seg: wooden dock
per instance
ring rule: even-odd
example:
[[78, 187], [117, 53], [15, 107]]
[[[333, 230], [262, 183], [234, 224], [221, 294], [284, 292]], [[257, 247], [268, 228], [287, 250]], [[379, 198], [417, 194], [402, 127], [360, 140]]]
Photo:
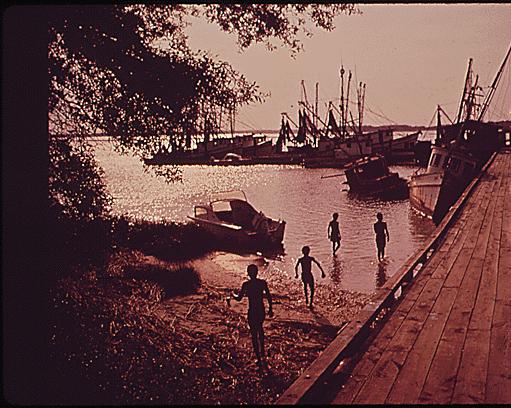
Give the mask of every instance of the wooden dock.
[[[493, 157], [480, 175], [470, 186], [446, 217], [422, 252], [416, 254], [393, 280], [348, 328], [348, 333], [341, 333], [334, 341], [279, 399], [276, 403], [387, 404], [400, 404], [511, 403], [511, 151], [502, 150]], [[401, 292], [400, 300], [390, 302]], [[408, 272], [418, 268], [420, 272]], [[377, 315], [383, 321], [378, 324]]]

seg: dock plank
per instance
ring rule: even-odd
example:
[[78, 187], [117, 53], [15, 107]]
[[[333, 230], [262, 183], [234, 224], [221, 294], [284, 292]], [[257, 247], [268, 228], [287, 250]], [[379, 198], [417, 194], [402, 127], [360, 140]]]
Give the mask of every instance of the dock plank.
[[482, 260], [476, 259], [468, 265], [467, 272], [459, 289], [455, 303], [452, 308], [425, 382], [418, 401], [422, 403], [439, 404], [449, 404], [455, 383], [462, 349], [464, 343], [471, 310], [475, 300], [473, 294], [475, 287], [478, 283], [480, 274], [482, 269]]
[[[475, 215], [476, 221], [479, 217], [484, 216], [477, 238], [473, 240], [467, 240], [464, 246], [467, 250], [473, 248], [473, 253], [464, 272], [461, 270], [454, 280], [450, 275], [446, 280], [445, 287], [458, 280], [462, 276], [460, 289], [446, 325], [427, 378], [418, 401], [422, 403], [446, 404], [450, 403], [460, 373], [459, 366], [462, 361], [462, 354], [466, 344], [468, 356], [476, 351], [476, 336], [485, 344], [484, 331], [474, 331], [468, 338], [468, 343], [466, 343], [468, 327], [478, 292], [480, 280], [483, 270], [483, 266], [495, 212], [495, 200], [491, 198], [499, 189], [502, 184], [502, 178], [493, 177], [501, 168], [502, 162], [497, 162], [488, 176], [481, 182], [491, 184], [490, 192], [485, 198], [488, 204], [483, 204]], [[481, 401], [482, 395], [473, 392], [464, 396], [466, 402], [476, 402]], [[485, 364], [484, 357], [480, 361], [470, 361], [470, 366], [474, 371]], [[477, 220], [469, 230], [468, 234], [472, 234], [477, 228], [478, 222]], [[460, 387], [470, 384], [481, 387], [481, 383], [473, 382], [468, 384], [462, 380]], [[461, 387], [454, 398], [461, 399]], [[484, 215], [481, 209], [485, 208]], [[487, 353], [487, 349], [482, 352]]]
[[508, 298], [507, 302], [503, 300], [498, 300], [495, 305], [494, 315], [492, 324], [490, 346], [489, 360], [485, 402], [487, 404], [509, 404], [511, 401], [511, 323], [510, 319], [511, 313], [511, 305]]
[[[460, 230], [459, 238], [452, 248], [444, 248], [448, 254], [446, 260], [448, 266], [445, 268], [439, 268], [432, 273], [432, 278], [443, 279], [448, 278], [446, 284], [449, 287], [457, 287], [461, 284], [461, 280], [465, 271], [475, 246], [471, 245], [465, 245], [466, 241], [471, 239], [474, 233], [478, 234], [484, 219], [482, 216], [478, 217], [474, 217], [471, 215], [473, 211], [479, 213], [486, 210], [485, 204], [489, 204], [489, 197], [493, 189], [493, 185], [485, 184], [477, 189], [477, 193], [473, 195], [474, 200], [472, 205], [463, 213], [465, 220], [458, 227]], [[468, 229], [472, 233], [467, 233]]]
[[[468, 234], [475, 232], [480, 224], [480, 228], [477, 235], [477, 239], [465, 241], [464, 249], [474, 249], [465, 271], [460, 270], [453, 280], [449, 274], [444, 284], [447, 287], [462, 277], [458, 295], [451, 311], [442, 336], [418, 401], [422, 403], [447, 404], [451, 402], [456, 384], [469, 324], [479, 288], [482, 271], [496, 205], [493, 196], [494, 192], [498, 192], [502, 182], [502, 178], [495, 178], [492, 173], [482, 181], [491, 185], [490, 192], [487, 196], [483, 197], [483, 202], [474, 216], [475, 221]], [[470, 348], [475, 340], [472, 333], [467, 344], [469, 356], [474, 350]], [[501, 164], [499, 161], [492, 170], [496, 173], [500, 168]], [[478, 395], [470, 395], [477, 402]], [[455, 398], [461, 398], [458, 393]], [[464, 383], [460, 383], [461, 388]]]
[[490, 344], [491, 326], [496, 296], [498, 271], [498, 264], [504, 200], [503, 195], [498, 195], [496, 208], [492, 222], [484, 264], [479, 289], [470, 322], [464, 346], [458, 375], [453, 395], [452, 402], [457, 404], [484, 403], [485, 399], [486, 380], [488, 371], [488, 360]]
[[360, 404], [380, 404], [384, 402], [400, 369], [404, 362], [412, 345], [427, 317], [434, 301], [440, 292], [441, 286], [441, 281], [431, 279], [427, 282], [425, 287], [405, 320], [401, 325], [384, 352], [371, 373], [354, 402]]
[[382, 354], [408, 314], [417, 299], [424, 288], [427, 281], [427, 275], [420, 275], [414, 285], [414, 289], [412, 293], [407, 293], [407, 295], [400, 303], [397, 308], [392, 314], [392, 318], [382, 329], [378, 335], [378, 342], [373, 342], [367, 351], [363, 359], [354, 369], [350, 375], [350, 381], [345, 384], [334, 398], [332, 404], [345, 404], [352, 403], [360, 391], [367, 378], [370, 374], [379, 360]]
[[[403, 369], [399, 374], [387, 402], [392, 403], [413, 403], [418, 397], [441, 334], [443, 328], [454, 299], [447, 296], [435, 305], [434, 310], [428, 318], [428, 321], [423, 330], [426, 334], [419, 336]], [[467, 207], [462, 221], [458, 227], [460, 232], [456, 235], [461, 238], [453, 242], [454, 245], [441, 248], [447, 253], [441, 261], [442, 267], [436, 269], [431, 278], [443, 279], [454, 269], [454, 274], [459, 271], [460, 280], [471, 258], [472, 248], [462, 248], [467, 236], [463, 232], [469, 218], [468, 211], [478, 207], [473, 204]], [[446, 292], [453, 296], [457, 291], [451, 290]], [[478, 220], [474, 220], [475, 228], [479, 228]], [[486, 189], [478, 189], [479, 194]], [[443, 301], [450, 305], [443, 311], [446, 307]], [[441, 312], [435, 311], [439, 306]], [[443, 292], [449, 289], [444, 287]], [[475, 193], [474, 197], [479, 196]]]
[[490, 198], [492, 195], [496, 182], [491, 182], [490, 186], [486, 188], [485, 193], [481, 198], [481, 202], [479, 206], [473, 208], [472, 213], [475, 213], [471, 222], [465, 227], [465, 239], [463, 242], [463, 246], [451, 269], [448, 271], [448, 275], [443, 275], [435, 274], [434, 277], [445, 278], [445, 287], [459, 287], [461, 283], [471, 259], [477, 242], [484, 242], [479, 237], [485, 218], [487, 209], [490, 204]]
[[[502, 191], [504, 198], [504, 210], [502, 220], [502, 230], [500, 241], [496, 298], [491, 326], [491, 331], [488, 362], [488, 370], [485, 399], [485, 404], [509, 404], [511, 400], [511, 280], [511, 252], [509, 231], [511, 216], [511, 181], [509, 166], [506, 172], [506, 179]], [[511, 162], [511, 158], [507, 161]]]
[[408, 356], [405, 364], [397, 376], [390, 393], [385, 402], [387, 404], [395, 404], [414, 403], [418, 398], [421, 391], [436, 349], [457, 293], [457, 288], [443, 288], [417, 339], [414, 344]]

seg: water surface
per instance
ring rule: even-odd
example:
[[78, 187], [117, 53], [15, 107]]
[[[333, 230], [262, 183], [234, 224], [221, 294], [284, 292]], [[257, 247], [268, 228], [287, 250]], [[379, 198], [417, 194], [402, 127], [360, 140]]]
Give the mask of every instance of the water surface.
[[[142, 162], [137, 158], [119, 155], [107, 141], [97, 143], [96, 156], [104, 171], [108, 189], [114, 198], [113, 212], [147, 220], [160, 220], [187, 221], [187, 215], [191, 215], [195, 204], [207, 202], [212, 193], [229, 190], [244, 190], [251, 205], [273, 218], [281, 218], [287, 222], [284, 240], [284, 254], [269, 262], [273, 273], [285, 276], [294, 276], [294, 265], [301, 254], [301, 246], [310, 245], [312, 254], [322, 265], [328, 277], [322, 282], [339, 288], [368, 293], [384, 283], [421, 245], [434, 229], [433, 223], [413, 210], [408, 200], [392, 201], [382, 201], [372, 198], [360, 198], [348, 193], [344, 175], [322, 179], [321, 176], [342, 174], [338, 169], [306, 169], [299, 166], [281, 165], [225, 166], [182, 166], [183, 181], [168, 184], [150, 170], [145, 172]], [[390, 240], [386, 248], [386, 263], [378, 266], [373, 227], [377, 212], [382, 212], [389, 228]], [[331, 255], [331, 243], [327, 237], [327, 227], [333, 212], [338, 212], [342, 241], [336, 256]], [[391, 170], [408, 179], [417, 168], [413, 166], [392, 166]], [[314, 275], [319, 278], [319, 270]]]

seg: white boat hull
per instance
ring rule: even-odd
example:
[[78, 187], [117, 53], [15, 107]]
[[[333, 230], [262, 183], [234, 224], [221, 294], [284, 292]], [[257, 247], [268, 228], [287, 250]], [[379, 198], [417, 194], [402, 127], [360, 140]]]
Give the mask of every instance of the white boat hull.
[[215, 194], [209, 204], [195, 205], [194, 210], [194, 215], [188, 217], [199, 226], [210, 233], [217, 240], [230, 246], [255, 246], [262, 247], [282, 244], [286, 221], [276, 220], [266, 216], [260, 211], [259, 212], [248, 203], [244, 191], [228, 191]]
[[252, 231], [244, 229], [236, 225], [224, 223], [219, 223], [212, 221], [195, 217], [188, 217], [198, 225], [213, 235], [217, 239], [223, 242], [227, 242], [236, 246], [240, 246], [255, 245], [259, 244], [264, 245], [277, 245], [282, 243], [285, 229], [285, 221], [274, 221], [275, 226], [265, 234], [258, 233], [257, 231]]
[[438, 172], [436, 173], [430, 173], [420, 174], [412, 176], [409, 186], [410, 191], [409, 194], [411, 205], [427, 216], [432, 217], [438, 202], [439, 197], [444, 178], [444, 172]]

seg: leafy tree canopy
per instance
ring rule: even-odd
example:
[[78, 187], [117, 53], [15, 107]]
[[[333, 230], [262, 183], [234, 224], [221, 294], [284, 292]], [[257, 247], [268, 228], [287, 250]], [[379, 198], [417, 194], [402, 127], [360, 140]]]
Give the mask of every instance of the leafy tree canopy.
[[[188, 143], [193, 134], [202, 134], [206, 127], [218, 132], [240, 106], [262, 101], [266, 95], [256, 85], [234, 70], [228, 62], [221, 61], [208, 53], [190, 49], [185, 31], [192, 18], [203, 18], [236, 36], [240, 51], [255, 43], [263, 43], [271, 50], [280, 45], [286, 46], [294, 54], [303, 48], [299, 40], [301, 33], [310, 36], [313, 26], [332, 31], [334, 18], [341, 13], [351, 14], [358, 11], [352, 4], [201, 4], [129, 5], [66, 6], [52, 7], [52, 16], [49, 22], [50, 43], [48, 52], [49, 62], [50, 92], [48, 105], [50, 138], [59, 135], [74, 135], [74, 144], [81, 145], [86, 152], [86, 138], [75, 137], [101, 132], [114, 137], [120, 151], [131, 151], [141, 156], [153, 154], [164, 145], [177, 150]], [[50, 154], [51, 166], [66, 169], [64, 151], [74, 152], [69, 141], [68, 146], [56, 145]], [[50, 172], [59, 183], [55, 184], [62, 191], [64, 176]], [[94, 164], [86, 154], [85, 162], [87, 168]]]
[[[49, 50], [50, 97], [49, 106], [51, 130], [58, 133], [93, 134], [100, 131], [117, 137], [122, 146], [132, 148], [141, 153], [153, 152], [159, 145], [161, 135], [169, 135], [173, 146], [181, 146], [187, 135], [203, 132], [206, 117], [217, 129], [231, 112], [245, 104], [261, 101], [264, 96], [255, 83], [249, 81], [224, 61], [219, 61], [207, 53], [193, 51], [189, 48], [184, 30], [189, 23], [189, 17], [201, 17], [219, 25], [221, 29], [236, 35], [241, 50], [255, 43], [264, 43], [270, 50], [280, 43], [286, 46], [294, 53], [301, 49], [299, 34], [311, 35], [311, 25], [332, 31], [334, 18], [342, 12], [351, 13], [355, 11], [354, 6], [345, 4], [219, 4], [175, 5], [140, 5], [64, 6], [55, 8], [50, 26], [51, 42]], [[165, 48], [157, 47], [164, 42], [169, 45]]]

